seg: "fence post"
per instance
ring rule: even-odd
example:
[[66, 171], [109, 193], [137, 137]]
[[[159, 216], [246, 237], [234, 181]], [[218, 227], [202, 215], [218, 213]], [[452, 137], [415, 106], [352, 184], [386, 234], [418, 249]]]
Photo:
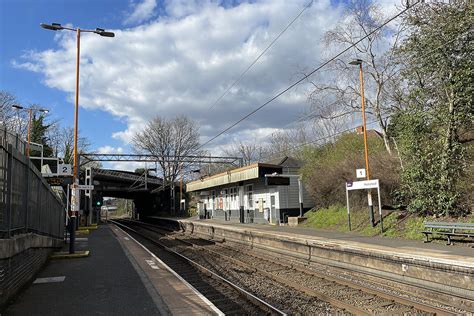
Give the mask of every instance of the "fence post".
[[28, 226], [29, 214], [30, 206], [29, 208], [30, 183], [30, 161], [28, 157], [26, 157], [26, 163], [25, 167], [26, 177], [25, 175], [26, 183], [26, 192], [24, 192], [24, 198], [25, 212], [26, 210], [25, 217], [25, 232], [28, 233]]
[[9, 143], [7, 146], [7, 185], [7, 194], [6, 198], [7, 214], [7, 238], [11, 238], [11, 228], [12, 206], [12, 183], [13, 159], [12, 150], [13, 146]]

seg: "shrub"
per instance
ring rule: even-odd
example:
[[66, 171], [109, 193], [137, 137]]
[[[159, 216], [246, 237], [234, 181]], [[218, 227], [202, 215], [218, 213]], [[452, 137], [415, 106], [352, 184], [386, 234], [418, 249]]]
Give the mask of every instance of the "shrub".
[[[305, 162], [302, 172], [306, 188], [314, 200], [317, 208], [326, 207], [336, 204], [346, 205], [345, 183], [350, 180], [357, 181], [356, 174], [356, 169], [365, 168], [363, 136], [355, 134], [344, 134], [336, 142], [319, 147], [306, 147], [301, 154]], [[368, 143], [369, 149], [369, 166], [371, 179], [379, 179], [380, 181], [382, 203], [391, 205], [394, 201], [395, 193], [399, 186], [399, 162], [386, 152], [382, 139], [373, 131], [369, 131]], [[355, 206], [367, 205], [367, 196], [365, 191], [352, 191], [351, 196], [351, 204]]]

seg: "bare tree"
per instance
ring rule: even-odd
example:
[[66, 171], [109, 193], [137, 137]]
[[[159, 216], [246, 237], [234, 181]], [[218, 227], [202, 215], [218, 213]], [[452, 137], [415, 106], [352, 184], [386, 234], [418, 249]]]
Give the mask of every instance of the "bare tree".
[[[65, 163], [73, 164], [74, 135], [74, 128], [70, 127], [62, 127], [56, 122], [48, 132], [48, 136], [50, 143], [50, 145], [53, 149], [53, 155], [57, 157], [62, 157]], [[90, 141], [85, 137], [78, 135], [78, 154], [90, 152]]]
[[304, 121], [298, 121], [293, 127], [279, 130], [271, 134], [269, 142], [265, 146], [263, 150], [263, 159], [268, 160], [281, 157], [296, 155], [301, 147], [306, 144], [310, 143], [314, 136], [311, 130], [311, 124], [309, 124]]
[[[332, 62], [323, 75], [311, 82], [314, 88], [309, 97], [315, 111], [314, 118], [318, 120], [339, 120], [346, 118], [353, 119], [355, 114], [359, 113], [361, 107], [359, 74], [358, 69], [347, 63], [352, 59], [357, 58], [363, 60], [363, 65], [367, 113], [375, 118], [382, 134], [387, 152], [391, 154], [392, 150], [387, 132], [388, 124], [387, 116], [400, 106], [395, 81], [399, 80], [399, 69], [392, 55], [392, 48], [398, 45], [403, 26], [403, 23], [395, 30], [383, 26], [380, 30], [374, 31], [385, 22], [384, 15], [371, 0], [353, 1], [349, 3], [343, 22], [325, 34], [325, 44], [329, 53], [355, 44], [353, 49]], [[368, 36], [364, 41], [357, 43], [364, 36]]]
[[[170, 184], [173, 192], [174, 184], [179, 175], [183, 173], [188, 165], [181, 160], [186, 156], [196, 154], [199, 147], [199, 133], [198, 128], [195, 122], [184, 116], [179, 116], [172, 119], [167, 119], [157, 116], [149, 122], [141, 132], [136, 133], [133, 139], [133, 145], [136, 151], [150, 154], [156, 157], [158, 164], [160, 165], [163, 176], [164, 182]], [[172, 207], [174, 211], [174, 199], [172, 199]]]
[[246, 165], [261, 161], [265, 153], [265, 148], [259, 144], [254, 140], [253, 142], [249, 142], [245, 143], [239, 140], [233, 143], [229, 148], [223, 149], [224, 153], [229, 156], [233, 156], [242, 157], [242, 161], [244, 165]]
[[20, 105], [16, 97], [10, 93], [5, 91], [0, 91], [0, 124], [2, 124], [9, 130], [13, 133], [17, 133], [21, 135], [26, 135], [27, 126], [28, 122], [28, 114], [24, 111], [20, 111], [16, 110], [11, 106], [16, 105]]

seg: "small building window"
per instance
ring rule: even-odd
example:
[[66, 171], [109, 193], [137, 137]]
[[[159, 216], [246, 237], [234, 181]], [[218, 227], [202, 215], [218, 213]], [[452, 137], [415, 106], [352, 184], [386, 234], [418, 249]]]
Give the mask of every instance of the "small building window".
[[245, 189], [247, 197], [247, 205], [249, 209], [253, 209], [253, 185], [248, 185], [244, 187], [246, 188]]
[[237, 200], [237, 189], [236, 187], [232, 187], [230, 190], [231, 194], [231, 201], [234, 202]]
[[212, 200], [212, 209], [215, 210], [217, 209], [217, 205], [216, 192], [214, 191], [211, 192]]

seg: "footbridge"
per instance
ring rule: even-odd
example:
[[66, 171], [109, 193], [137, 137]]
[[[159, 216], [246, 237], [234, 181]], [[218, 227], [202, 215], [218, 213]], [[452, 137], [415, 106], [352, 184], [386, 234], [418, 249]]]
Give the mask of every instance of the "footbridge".
[[[106, 197], [110, 197], [130, 199], [134, 201], [137, 213], [141, 215], [154, 215], [158, 213], [172, 212], [180, 202], [175, 200], [178, 195], [179, 187], [178, 183], [164, 183], [162, 178], [151, 176], [146, 171], [140, 174], [135, 172], [97, 168], [86, 168], [85, 176], [83, 174], [83, 183], [93, 185], [95, 189], [91, 192], [86, 192], [87, 196], [83, 202], [84, 208], [88, 214], [90, 210], [94, 210], [93, 205], [97, 205], [92, 201]], [[158, 157], [154, 155], [142, 154], [124, 154], [114, 153], [108, 154], [82, 153], [80, 159], [81, 165], [85, 166], [89, 162], [139, 162], [156, 164], [160, 162], [165, 163], [175, 170], [182, 170], [187, 169], [192, 170], [201, 169], [202, 165], [216, 164], [220, 164], [232, 166], [242, 166], [243, 161], [241, 157], [231, 157], [194, 155], [180, 156]]]
[[164, 186], [162, 178], [150, 175], [146, 172], [142, 173], [138, 173], [127, 171], [96, 168], [87, 168], [85, 176], [87, 182], [94, 185], [94, 189], [90, 193], [86, 192], [85, 208], [93, 209], [96, 201], [100, 201], [105, 197], [121, 198], [133, 200], [138, 213], [143, 214], [152, 214], [158, 209], [168, 209], [170, 192], [170, 186]]

